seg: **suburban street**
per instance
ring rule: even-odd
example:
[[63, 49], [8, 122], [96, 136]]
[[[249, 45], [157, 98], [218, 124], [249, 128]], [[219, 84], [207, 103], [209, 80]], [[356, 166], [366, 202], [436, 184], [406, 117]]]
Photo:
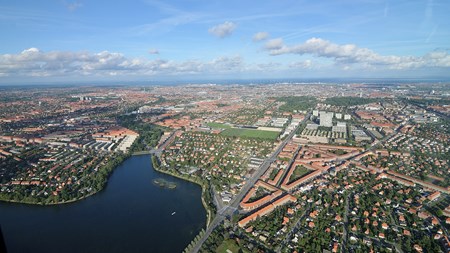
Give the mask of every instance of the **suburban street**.
[[297, 219], [295, 223], [290, 230], [286, 235], [284, 239], [277, 248], [276, 251], [277, 253], [281, 252], [283, 245], [285, 245], [292, 236], [300, 224], [303, 219], [304, 219], [307, 214], [308, 216], [311, 208], [311, 204], [310, 206], [309, 202], [305, 209], [303, 209], [303, 212], [301, 216]]
[[301, 146], [299, 145], [294, 153], [294, 154], [290, 160], [286, 169], [283, 173], [283, 174], [280, 179], [277, 183], [276, 186], [279, 187], [284, 182], [285, 178], [288, 173], [289, 169], [292, 165], [294, 163], [295, 159], [297, 156], [301, 148]]
[[349, 206], [349, 202], [351, 195], [352, 194], [348, 194], [346, 197], [345, 204], [344, 218], [343, 229], [343, 237], [342, 235], [343, 241], [341, 245], [341, 250], [342, 252], [346, 252], [348, 250], [346, 246], [347, 244], [348, 230], [347, 232], [348, 220]]
[[[268, 157], [253, 175], [246, 183], [238, 194], [235, 196], [230, 205], [224, 206], [220, 209], [218, 211], [215, 217], [207, 228], [204, 234], [191, 251], [192, 252], [198, 252], [202, 245], [218, 225], [226, 218], [231, 217], [238, 208], [240, 202], [248, 191], [252, 188], [257, 181], [267, 170], [272, 162], [274, 162], [281, 151], [285, 146], [293, 137], [301, 124], [305, 122], [310, 116], [308, 113], [305, 118], [289, 136], [282, 142], [280, 144], [270, 157]], [[340, 160], [339, 162], [351, 161], [357, 156], [373, 150], [379, 144], [381, 144], [397, 134], [404, 123], [397, 127], [393, 133], [380, 140], [376, 140], [367, 148], [357, 154], [346, 159]], [[348, 221], [348, 204], [349, 200], [347, 196], [344, 220], [344, 228], [343, 243], [341, 244], [342, 250], [347, 249], [342, 245], [346, 244], [348, 233], [345, 227]], [[293, 163], [293, 159], [291, 159], [289, 166]], [[297, 149], [296, 154], [298, 153], [299, 149]]]
[[234, 198], [230, 205], [226, 206], [219, 210], [215, 217], [212, 221], [208, 226], [204, 234], [190, 252], [197, 252], [200, 250], [201, 246], [218, 225], [226, 218], [232, 216], [234, 212], [238, 209], [239, 204], [243, 198], [247, 193], [254, 185], [257, 181], [267, 170], [272, 162], [274, 162], [281, 151], [285, 146], [293, 137], [297, 131], [300, 125], [306, 121], [310, 117], [310, 113], [308, 113], [303, 121], [299, 123], [297, 127], [287, 136], [285, 140], [281, 142], [277, 148], [270, 157], [266, 158], [262, 165], [258, 169], [253, 175], [246, 183], [238, 194]]

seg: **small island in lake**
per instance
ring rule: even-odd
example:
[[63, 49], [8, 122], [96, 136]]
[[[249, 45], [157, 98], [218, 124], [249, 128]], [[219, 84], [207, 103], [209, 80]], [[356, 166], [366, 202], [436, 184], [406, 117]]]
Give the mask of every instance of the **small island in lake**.
[[164, 188], [171, 189], [175, 189], [177, 187], [176, 183], [169, 181], [166, 180], [162, 178], [157, 178], [153, 180], [153, 183], [158, 186]]

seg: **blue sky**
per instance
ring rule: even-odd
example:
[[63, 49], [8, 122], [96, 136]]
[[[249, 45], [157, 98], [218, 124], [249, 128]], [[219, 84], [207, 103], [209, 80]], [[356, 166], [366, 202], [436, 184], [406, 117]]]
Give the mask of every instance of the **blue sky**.
[[145, 0], [139, 1], [51, 0], [35, 1], [0, 1], [0, 29], [1, 33], [0, 62], [0, 82], [59, 81], [120, 80], [241, 79], [264, 78], [332, 78], [336, 77], [379, 78], [424, 78], [435, 77], [450, 78], [450, 0], [397, 0], [283, 1], [213, 1], [161, 1]]

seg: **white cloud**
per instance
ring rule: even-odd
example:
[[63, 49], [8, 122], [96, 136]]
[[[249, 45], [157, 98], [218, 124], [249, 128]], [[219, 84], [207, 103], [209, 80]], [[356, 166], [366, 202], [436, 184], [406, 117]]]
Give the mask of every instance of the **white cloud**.
[[150, 54], [154, 55], [155, 54], [159, 54], [159, 50], [157, 49], [151, 49], [147, 52]]
[[266, 42], [265, 45], [265, 49], [273, 51], [276, 50], [280, 50], [284, 45], [283, 39], [279, 38], [275, 39], [272, 39]]
[[275, 70], [279, 70], [284, 66], [280, 63], [274, 62], [270, 62], [266, 63], [262, 63], [256, 64], [253, 68], [253, 70], [260, 71], [270, 72]]
[[254, 33], [253, 40], [254, 41], [256, 42], [261, 41], [267, 39], [269, 37], [269, 33], [265, 32], [259, 32], [255, 34]]
[[285, 44], [282, 39], [277, 39], [266, 41], [265, 49], [273, 55], [290, 54], [315, 56], [326, 60], [307, 57], [311, 59], [300, 59], [290, 64], [285, 64], [280, 61], [274, 62], [266, 59], [258, 62], [246, 63], [241, 56], [224, 56], [209, 60], [193, 60], [175, 61], [163, 59], [155, 59], [128, 57], [120, 53], [105, 51], [94, 53], [86, 51], [55, 51], [45, 52], [35, 48], [30, 48], [16, 54], [0, 54], [0, 81], [19, 79], [26, 77], [57, 78], [61, 79], [82, 77], [91, 78], [100, 78], [113, 76], [122, 77], [136, 77], [185, 75], [214, 76], [221, 74], [232, 76], [236, 74], [258, 75], [263, 74], [279, 74], [295, 76], [296, 72], [301, 70], [316, 71], [326, 70], [325, 74], [343, 73], [339, 70], [358, 71], [352, 73], [367, 73], [360, 70], [374, 73], [380, 77], [395, 73], [401, 73], [396, 70], [406, 70], [409, 76], [414, 77], [422, 74], [435, 73], [447, 77], [450, 69], [450, 55], [449, 50], [433, 51], [421, 56], [410, 56], [380, 55], [366, 48], [360, 48], [352, 44], [340, 45], [320, 39], [313, 38], [301, 44], [289, 46]]
[[450, 67], [450, 55], [448, 51], [440, 51], [432, 52], [423, 56], [403, 56], [387, 55], [389, 56], [380, 55], [367, 48], [360, 48], [353, 44], [345, 44], [341, 45], [319, 38], [312, 38], [301, 44], [290, 46], [284, 44], [281, 38], [271, 40], [266, 43], [265, 48], [271, 55], [294, 54], [302, 55], [309, 54], [319, 57], [330, 58], [334, 60], [338, 64], [344, 65], [355, 64], [365, 67], [386, 67], [390, 69], [409, 69], [425, 67]]
[[83, 6], [83, 4], [77, 1], [73, 2], [64, 2], [64, 3], [66, 7], [69, 11], [74, 11]]
[[68, 76], [72, 75], [97, 76], [120, 75], [124, 76], [131, 75], [158, 75], [156, 74], [168, 75], [206, 73], [219, 73], [238, 72], [245, 68], [245, 64], [240, 56], [228, 57], [220, 57], [207, 62], [197, 61], [190, 61], [178, 62], [159, 59], [151, 60], [143, 58], [127, 58], [123, 54], [105, 51], [98, 53], [91, 53], [82, 51], [78, 52], [65, 52], [61, 51], [43, 52], [36, 48], [25, 49], [20, 54], [6, 54], [0, 55], [0, 76]]
[[243, 59], [239, 56], [236, 56], [232, 57], [220, 57], [208, 63], [208, 68], [213, 68], [214, 72], [216, 72], [239, 71], [243, 69], [244, 68], [244, 64]]
[[211, 34], [220, 38], [223, 38], [228, 36], [231, 35], [237, 26], [237, 25], [232, 22], [228, 21], [227, 21], [222, 24], [220, 24], [210, 28], [208, 31]]
[[299, 69], [309, 69], [313, 67], [313, 63], [312, 61], [308, 59], [308, 60], [301, 61], [297, 62], [294, 62], [290, 64], [289, 65], [290, 68]]

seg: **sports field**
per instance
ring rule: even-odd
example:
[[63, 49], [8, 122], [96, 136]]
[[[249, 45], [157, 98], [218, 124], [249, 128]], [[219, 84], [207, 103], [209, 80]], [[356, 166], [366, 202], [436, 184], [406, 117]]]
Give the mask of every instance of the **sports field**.
[[209, 123], [207, 123], [208, 126], [212, 128], [219, 129], [227, 129], [233, 127], [227, 124], [212, 122]]
[[249, 129], [235, 128], [229, 128], [220, 133], [222, 134], [221, 135], [227, 136], [242, 137], [256, 138], [265, 139], [276, 140], [279, 135], [279, 133], [278, 132], [268, 131]]

